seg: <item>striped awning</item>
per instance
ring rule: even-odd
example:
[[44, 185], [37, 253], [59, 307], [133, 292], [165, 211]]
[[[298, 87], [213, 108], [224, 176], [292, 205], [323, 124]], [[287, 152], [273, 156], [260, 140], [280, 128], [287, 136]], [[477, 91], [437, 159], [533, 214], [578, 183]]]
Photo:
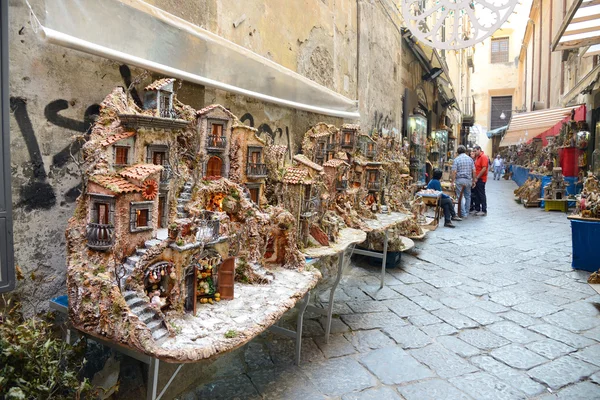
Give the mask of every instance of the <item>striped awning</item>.
[[552, 43], [552, 51], [556, 51], [572, 49], [600, 44], [600, 1], [596, 0], [574, 0], [564, 19]]
[[574, 111], [578, 109], [582, 105], [577, 105], [571, 107], [548, 109], [512, 115], [507, 131], [500, 144], [501, 147], [505, 146], [516, 145], [520, 143], [524, 143], [542, 134], [570, 117]]

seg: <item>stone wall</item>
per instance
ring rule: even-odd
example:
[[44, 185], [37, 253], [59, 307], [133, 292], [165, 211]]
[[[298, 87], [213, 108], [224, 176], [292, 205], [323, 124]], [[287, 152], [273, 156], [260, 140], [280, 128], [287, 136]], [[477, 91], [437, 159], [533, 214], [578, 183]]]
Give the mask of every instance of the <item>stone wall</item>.
[[[65, 245], [64, 232], [68, 219], [72, 216], [80, 182], [77, 164], [72, 162], [71, 153], [77, 154], [78, 146], [73, 146], [75, 135], [85, 135], [101, 102], [115, 86], [129, 86], [143, 71], [108, 60], [41, 42], [33, 31], [27, 6], [22, 0], [10, 0], [10, 66], [12, 189], [14, 213], [15, 262], [26, 272], [35, 270], [47, 278], [40, 296], [49, 298], [65, 292]], [[362, 130], [401, 131], [403, 85], [400, 76], [402, 42], [398, 29], [384, 9], [380, 0], [308, 0], [301, 2], [250, 0], [243, 2], [232, 0], [152, 0], [152, 4], [196, 24], [304, 75], [350, 98], [359, 99]], [[346, 121], [282, 107], [184, 82], [177, 92], [180, 100], [196, 108], [217, 102], [226, 106], [245, 123], [257, 128], [262, 138], [269, 134], [277, 143], [289, 146], [288, 159], [300, 150], [303, 133], [319, 121], [339, 125]], [[143, 86], [154, 77], [148, 77], [135, 87], [137, 95], [142, 95]], [[44, 10], [36, 9], [39, 16]]]

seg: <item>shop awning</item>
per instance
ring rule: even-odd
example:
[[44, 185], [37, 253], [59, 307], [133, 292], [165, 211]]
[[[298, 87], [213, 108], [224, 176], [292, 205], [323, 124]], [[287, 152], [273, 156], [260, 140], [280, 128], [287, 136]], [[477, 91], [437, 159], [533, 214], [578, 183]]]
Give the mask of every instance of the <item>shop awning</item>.
[[508, 125], [501, 127], [486, 132], [488, 138], [493, 138], [491, 137], [502, 135], [507, 131], [508, 127]]
[[552, 43], [552, 51], [565, 50], [600, 44], [600, 2], [597, 0], [575, 0], [567, 12], [563, 21]]
[[39, 0], [30, 0], [44, 18], [42, 22], [34, 15], [33, 21], [39, 22], [41, 36], [50, 43], [66, 47], [142, 68], [167, 76], [293, 108], [321, 114], [351, 119], [359, 119], [358, 103], [264, 57], [140, 0], [45, 0], [45, 10], [38, 6]]
[[571, 107], [548, 109], [512, 115], [507, 131], [499, 145], [502, 147], [524, 143], [544, 133], [570, 119], [573, 112], [576, 112], [575, 119], [581, 119], [581, 113], [585, 118], [585, 105], [577, 105]]

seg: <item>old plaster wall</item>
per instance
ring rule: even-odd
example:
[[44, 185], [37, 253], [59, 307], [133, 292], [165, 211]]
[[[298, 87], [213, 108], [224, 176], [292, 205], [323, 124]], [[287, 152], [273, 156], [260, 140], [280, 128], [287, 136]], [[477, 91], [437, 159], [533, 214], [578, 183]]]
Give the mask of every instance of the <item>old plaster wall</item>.
[[[76, 153], [73, 136], [85, 134], [98, 110], [98, 105], [116, 85], [128, 86], [142, 71], [104, 59], [41, 42], [33, 32], [25, 3], [19, 0], [10, 0], [10, 41], [11, 143], [13, 187], [15, 256], [17, 264], [25, 271], [36, 271], [47, 278], [38, 295], [49, 298], [65, 291], [65, 249], [64, 230], [79, 191], [78, 167], [71, 161], [71, 149]], [[308, 0], [303, 2], [211, 0], [152, 0], [152, 4], [250, 49], [351, 98], [360, 98], [362, 130], [399, 131], [401, 122], [401, 96], [403, 89], [398, 70], [402, 46], [399, 32], [377, 0]], [[340, 125], [343, 120], [280, 107], [184, 82], [177, 92], [180, 100], [197, 108], [216, 102], [224, 104], [246, 124], [256, 127], [262, 137], [271, 136], [275, 142], [289, 146], [288, 158], [300, 150], [303, 133], [319, 121]], [[143, 84], [150, 82], [149, 77], [133, 90], [134, 97], [142, 95]]]

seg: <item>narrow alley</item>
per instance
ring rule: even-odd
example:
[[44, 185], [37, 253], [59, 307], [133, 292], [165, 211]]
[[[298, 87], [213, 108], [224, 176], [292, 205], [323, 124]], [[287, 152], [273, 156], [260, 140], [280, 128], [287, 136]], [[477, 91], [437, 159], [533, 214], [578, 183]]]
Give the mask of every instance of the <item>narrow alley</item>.
[[[586, 282], [589, 273], [571, 269], [570, 223], [563, 213], [524, 207], [513, 200], [514, 181], [488, 181], [488, 217], [471, 217], [459, 223], [456, 229], [439, 228], [421, 241], [411, 255], [404, 254], [399, 269], [388, 269], [385, 289], [379, 290], [379, 269], [353, 265], [336, 292], [334, 331], [329, 344], [324, 343], [323, 330], [316, 317], [306, 321], [301, 366], [294, 366], [292, 341], [266, 334], [249, 344], [242, 355], [222, 369], [221, 379], [189, 390], [182, 398], [240, 399], [257, 398], [280, 399], [467, 399], [591, 399], [600, 397], [600, 388], [592, 382], [600, 383], [600, 297]], [[326, 301], [328, 293], [321, 293], [320, 299]]]

